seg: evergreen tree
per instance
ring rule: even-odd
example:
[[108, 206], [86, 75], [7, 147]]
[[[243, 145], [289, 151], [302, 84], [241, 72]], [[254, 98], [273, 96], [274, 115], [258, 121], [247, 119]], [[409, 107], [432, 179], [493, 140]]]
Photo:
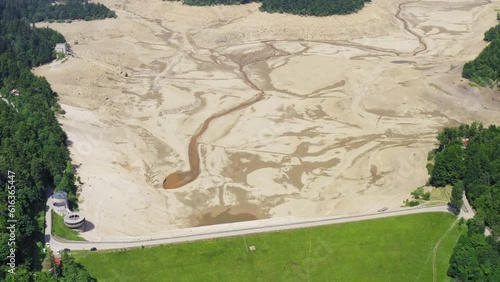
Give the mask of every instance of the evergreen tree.
[[500, 81], [500, 24], [486, 31], [484, 40], [490, 43], [474, 60], [466, 63], [463, 69], [462, 76], [482, 86], [487, 86], [493, 84], [498, 84]]
[[251, 2], [263, 2], [259, 10], [271, 13], [287, 13], [299, 15], [322, 16], [326, 16], [338, 14], [348, 14], [353, 13], [363, 8], [364, 4], [371, 1], [369, 0], [311, 0], [307, 1], [299, 0], [184, 0], [183, 4], [200, 6], [211, 5], [216, 5], [220, 4], [229, 5], [245, 4]]
[[457, 209], [456, 211], [457, 215], [460, 211], [461, 206], [462, 208], [463, 203], [463, 199], [462, 199], [464, 191], [464, 188], [463, 181], [459, 180], [461, 181], [456, 182], [454, 186], [453, 186], [451, 198], [451, 204]]
[[463, 150], [461, 146], [457, 144], [447, 146], [440, 154], [436, 155], [434, 168], [431, 173], [431, 177], [430, 182], [433, 186], [439, 187], [444, 186], [448, 184], [453, 184], [457, 182], [461, 177], [463, 173], [464, 169], [464, 164], [463, 160], [464, 154]]
[[[453, 183], [452, 197], [450, 203], [457, 207], [462, 206], [462, 196], [464, 190], [469, 201], [476, 211], [475, 217], [468, 221], [468, 233], [460, 238], [451, 257], [448, 275], [459, 281], [499, 281], [500, 267], [500, 246], [495, 237], [485, 237], [484, 233], [486, 224], [497, 235], [500, 231], [500, 129], [494, 125], [485, 128], [480, 124], [475, 123], [471, 125], [462, 125], [458, 127], [445, 129], [438, 136], [440, 146], [436, 154], [435, 165], [431, 172], [431, 184], [440, 186]], [[469, 146], [461, 146], [463, 138], [469, 138]]]
[[[16, 275], [9, 274], [6, 264], [6, 257], [10, 252], [10, 248], [6, 248], [9, 237], [6, 227], [8, 211], [4, 200], [0, 206], [0, 281], [57, 281], [57, 277], [39, 271], [43, 257], [39, 251], [44, 240], [44, 218], [46, 195], [46, 188], [55, 186], [69, 193], [72, 198], [76, 197], [73, 170], [66, 145], [67, 137], [58, 123], [53, 110], [57, 104], [57, 95], [44, 78], [37, 77], [31, 73], [31, 68], [50, 62], [55, 58], [54, 49], [55, 44], [65, 42], [64, 37], [56, 31], [46, 28], [36, 28], [31, 23], [36, 15], [42, 20], [55, 11], [60, 10], [76, 12], [75, 17], [90, 16], [94, 19], [109, 16], [109, 9], [99, 4], [85, 4], [81, 1], [68, 0], [61, 4], [53, 5], [54, 1], [44, 0], [0, 0], [0, 94], [3, 98], [0, 102], [0, 197], [6, 200], [10, 186], [15, 186], [16, 196], [15, 215], [16, 221]], [[64, 281], [92, 281], [81, 266], [75, 279], [70, 276]], [[15, 88], [21, 93], [17, 97], [9, 93]], [[67, 16], [63, 13], [59, 13], [63, 17]]]

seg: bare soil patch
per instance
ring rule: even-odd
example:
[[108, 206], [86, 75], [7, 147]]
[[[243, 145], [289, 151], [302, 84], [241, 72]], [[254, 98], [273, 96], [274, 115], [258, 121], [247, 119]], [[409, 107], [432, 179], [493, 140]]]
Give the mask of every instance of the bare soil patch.
[[[499, 121], [499, 104], [494, 93], [470, 87], [459, 77], [463, 64], [477, 55], [485, 45], [482, 39], [484, 31], [495, 24], [498, 1], [408, 1], [374, 0], [357, 14], [320, 18], [260, 13], [256, 4], [234, 6], [188, 7], [176, 2], [153, 0], [102, 0], [105, 4], [117, 11], [118, 19], [66, 24], [45, 24], [63, 33], [70, 43], [78, 41], [72, 48], [77, 55], [62, 63], [55, 63], [35, 69], [36, 74], [45, 76], [60, 96], [60, 101], [67, 113], [59, 119], [72, 143], [70, 150], [82, 181], [80, 208], [96, 228], [82, 235], [89, 241], [164, 234], [174, 229], [233, 220], [290, 217], [315, 217], [372, 212], [384, 207], [398, 209], [412, 190], [426, 183], [426, 153], [434, 146], [436, 133], [442, 128], [462, 122], [481, 121], [487, 124]], [[189, 147], [196, 148], [199, 155], [199, 174], [176, 190], [162, 190], [164, 178], [173, 173], [191, 171]], [[214, 119], [191, 147], [190, 142], [208, 119], [222, 113], [228, 113]], [[260, 94], [264, 98], [251, 104]]]

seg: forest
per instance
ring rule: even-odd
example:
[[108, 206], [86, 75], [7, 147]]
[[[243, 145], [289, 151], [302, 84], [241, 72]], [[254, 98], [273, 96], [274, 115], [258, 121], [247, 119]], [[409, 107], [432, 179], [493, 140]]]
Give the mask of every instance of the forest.
[[495, 282], [500, 281], [500, 243], [492, 236], [484, 236], [485, 227], [484, 222], [474, 218], [467, 221], [468, 230], [466, 234], [462, 235], [459, 239], [450, 260], [450, 265], [447, 274], [452, 277], [457, 281], [478, 281]]
[[184, 4], [201, 6], [206, 5], [227, 4], [231, 5], [238, 4], [245, 4], [251, 2], [263, 2], [259, 10], [271, 13], [286, 13], [299, 15], [320, 16], [326, 16], [338, 14], [348, 14], [353, 13], [363, 8], [365, 3], [371, 0], [311, 0], [307, 1], [301, 0], [261, 0], [257, 1], [247, 0], [184, 0]]
[[259, 2], [261, 1], [247, 0], [184, 0], [183, 3], [187, 5], [198, 6], [222, 5], [233, 5], [246, 4], [252, 2]]
[[115, 12], [109, 9], [101, 3], [88, 3], [88, 0], [61, 0], [57, 1], [53, 0], [18, 0], [16, 1], [2, 0], [8, 9], [15, 8], [15, 14], [10, 15], [6, 14], [2, 15], [4, 19], [15, 18], [26, 18], [31, 22], [52, 21], [93, 20], [109, 18], [115, 18], [116, 16]]
[[[481, 86], [500, 85], [500, 24], [499, 24], [485, 32], [484, 40], [490, 43], [474, 60], [466, 63], [463, 69], [462, 76], [476, 83]], [[500, 21], [500, 12], [496, 17]]]
[[364, 7], [365, 2], [369, 2], [369, 0], [313, 0], [309, 1], [297, 0], [263, 0], [260, 10], [272, 13], [276, 12], [279, 13], [287, 13], [299, 15], [324, 16], [339, 14], [339, 15], [348, 14], [356, 12]]
[[[82, 267], [65, 255], [60, 272], [44, 251], [45, 205], [47, 188], [53, 187], [57, 190], [68, 192], [74, 200], [76, 196], [75, 181], [67, 144], [67, 137], [60, 126], [55, 115], [60, 108], [57, 102], [57, 95], [51, 88], [45, 78], [37, 77], [30, 72], [31, 68], [50, 62], [56, 58], [54, 50], [55, 44], [65, 42], [64, 37], [56, 31], [46, 28], [36, 28], [32, 16], [37, 7], [48, 7], [52, 1], [30, 0], [0, 0], [0, 180], [0, 226], [1, 230], [0, 237], [0, 281], [94, 281]], [[12, 270], [7, 264], [7, 255], [15, 254], [15, 275], [8, 272]], [[12, 233], [6, 228], [11, 224], [6, 221], [14, 218], [16, 222]], [[53, 267], [56, 271], [51, 272], [41, 271], [45, 263], [46, 269]], [[15, 234], [14, 246], [8, 239]], [[7, 197], [15, 195], [14, 201]], [[54, 4], [53, 9], [58, 10], [58, 6]]]
[[[500, 231], [500, 127], [492, 125], [485, 129], [481, 123], [474, 123], [470, 125], [462, 125], [458, 127], [445, 129], [437, 136], [440, 144], [436, 152], [435, 163], [431, 173], [430, 183], [435, 186], [453, 185], [451, 204], [459, 208], [462, 204], [461, 197], [464, 190], [468, 200], [476, 212], [474, 219], [468, 221], [469, 230], [467, 234], [462, 235], [458, 242], [450, 261], [449, 275], [461, 281], [500, 281], [500, 245], [495, 238]], [[491, 229], [493, 235], [488, 237], [484, 236], [485, 226]]]

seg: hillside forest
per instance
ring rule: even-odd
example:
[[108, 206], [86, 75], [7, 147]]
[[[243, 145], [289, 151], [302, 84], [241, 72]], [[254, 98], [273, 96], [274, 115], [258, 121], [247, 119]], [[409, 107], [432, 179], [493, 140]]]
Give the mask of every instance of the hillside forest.
[[[51, 88], [45, 78], [37, 77], [30, 72], [31, 68], [50, 62], [56, 58], [54, 45], [65, 42], [64, 37], [56, 31], [46, 28], [37, 28], [34, 22], [50, 19], [74, 20], [88, 17], [95, 19], [114, 16], [108, 9], [99, 4], [88, 4], [84, 1], [69, 0], [53, 6], [54, 1], [42, 0], [0, 0], [0, 188], [0, 230], [0, 281], [94, 281], [82, 266], [74, 262], [71, 257], [65, 256], [61, 266], [55, 265], [51, 255], [44, 250], [45, 206], [47, 190], [51, 188], [68, 192], [74, 203], [76, 198], [75, 178], [67, 146], [67, 137], [61, 128], [55, 116], [61, 109], [57, 102], [57, 94]], [[14, 255], [15, 261], [14, 268], [7, 264]], [[15, 227], [6, 229], [13, 224], [7, 220], [16, 219]], [[50, 267], [53, 271], [47, 272]]]
[[[492, 125], [485, 129], [481, 123], [474, 123], [470, 125], [463, 125], [453, 128], [446, 128], [438, 135], [439, 147], [436, 153], [434, 166], [431, 172], [430, 183], [435, 186], [453, 185], [451, 204], [458, 208], [463, 204], [461, 199], [464, 191], [468, 200], [476, 212], [475, 218], [468, 222], [468, 233], [461, 236], [451, 257], [448, 275], [460, 281], [500, 281], [500, 244], [496, 239], [500, 231], [500, 127]], [[493, 235], [486, 237], [484, 234], [486, 226], [491, 229]]]
[[[481, 86], [488, 86], [493, 85], [500, 86], [500, 23], [499, 24], [485, 32], [484, 40], [490, 44], [472, 61], [466, 63], [463, 69], [462, 76], [476, 83]], [[500, 13], [498, 13], [496, 19], [500, 21]]]

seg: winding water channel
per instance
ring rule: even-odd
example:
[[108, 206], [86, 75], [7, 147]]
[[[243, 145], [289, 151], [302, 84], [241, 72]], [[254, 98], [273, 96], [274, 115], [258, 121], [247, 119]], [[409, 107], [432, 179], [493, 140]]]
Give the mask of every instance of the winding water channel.
[[[179, 188], [195, 180], [200, 175], [200, 157], [198, 145], [198, 140], [206, 131], [209, 127], [210, 123], [214, 120], [250, 106], [264, 99], [266, 95], [265, 92], [249, 79], [243, 65], [240, 65], [240, 72], [243, 76], [244, 81], [252, 88], [258, 91], [258, 95], [254, 98], [218, 114], [212, 116], [205, 120], [198, 131], [190, 140], [188, 147], [188, 158], [190, 169], [187, 171], [176, 172], [169, 175], [163, 180], [163, 189], [174, 189]], [[398, 20], [402, 22], [404, 30], [413, 35], [418, 39], [419, 45], [415, 50], [409, 53], [401, 53], [394, 50], [375, 47], [362, 44], [358, 44], [349, 42], [321, 41], [323, 43], [338, 46], [346, 46], [366, 50], [389, 53], [396, 56], [414, 56], [427, 50], [428, 46], [423, 40], [423, 37], [414, 31], [410, 29], [410, 24], [403, 18], [402, 13], [405, 5], [415, 3], [415, 1], [398, 4], [398, 11], [395, 16]], [[299, 41], [297, 40], [283, 40], [286, 41]], [[267, 44], [272, 43], [269, 41], [265, 41]], [[316, 42], [320, 43], [320, 41], [311, 41]]]

